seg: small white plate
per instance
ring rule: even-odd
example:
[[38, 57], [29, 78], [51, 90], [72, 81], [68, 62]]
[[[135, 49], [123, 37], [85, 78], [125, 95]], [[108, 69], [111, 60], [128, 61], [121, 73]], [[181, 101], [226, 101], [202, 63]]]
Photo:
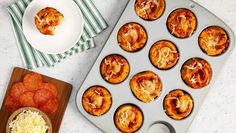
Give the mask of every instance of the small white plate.
[[[64, 52], [68, 50], [74, 46], [79, 40], [83, 32], [84, 22], [82, 14], [79, 7], [74, 2], [73, 0], [33, 0], [29, 5], [25, 11], [22, 22], [23, 24], [23, 32], [28, 42], [36, 49], [42, 52], [50, 54], [56, 54]], [[45, 35], [39, 32], [36, 26], [35, 27], [34, 19], [35, 15], [42, 9], [47, 7], [52, 7], [54, 8], [63, 14], [64, 18], [60, 25], [57, 26], [55, 31], [55, 35], [51, 36], [52, 35]]]

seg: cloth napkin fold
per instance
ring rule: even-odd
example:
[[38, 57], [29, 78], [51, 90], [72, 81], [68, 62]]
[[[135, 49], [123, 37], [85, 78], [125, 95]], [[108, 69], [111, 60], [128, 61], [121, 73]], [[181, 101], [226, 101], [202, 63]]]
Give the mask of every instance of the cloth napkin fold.
[[77, 4], [81, 11], [85, 22], [84, 27], [84, 31], [80, 39], [73, 48], [63, 53], [59, 54], [49, 54], [43, 53], [33, 48], [27, 41], [23, 33], [22, 28], [22, 18], [25, 10], [32, 0], [21, 0], [9, 6], [7, 9], [11, 17], [13, 28], [14, 33], [16, 38], [20, 53], [21, 53], [23, 61], [25, 65], [28, 69], [32, 69], [43, 66], [52, 67], [56, 64], [60, 62], [70, 56], [75, 54], [95, 47], [95, 42], [94, 44], [93, 37], [94, 37], [107, 28], [108, 25], [100, 13], [94, 5], [91, 0], [75, 0], [73, 1]]

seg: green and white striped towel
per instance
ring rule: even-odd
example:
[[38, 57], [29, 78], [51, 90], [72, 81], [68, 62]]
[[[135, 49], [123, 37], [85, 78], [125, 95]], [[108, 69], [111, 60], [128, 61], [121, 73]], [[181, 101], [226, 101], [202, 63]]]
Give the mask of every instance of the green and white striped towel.
[[84, 31], [79, 42], [77, 42], [75, 46], [69, 50], [63, 53], [59, 54], [49, 54], [43, 53], [33, 48], [27, 41], [22, 31], [22, 18], [25, 10], [32, 0], [20, 0], [7, 8], [12, 20], [13, 28], [19, 48], [19, 50], [23, 58], [24, 63], [28, 69], [32, 69], [43, 66], [51, 67], [65, 59], [70, 56], [75, 54], [79, 52], [82, 52], [88, 49], [95, 47], [94, 40], [93, 42], [93, 37], [94, 37], [105, 29], [106, 29], [108, 25], [107, 24], [104, 19], [101, 15], [100, 13], [94, 5], [91, 0], [74, 0], [74, 1], [78, 6], [80, 8], [83, 15], [84, 21], [85, 19]]

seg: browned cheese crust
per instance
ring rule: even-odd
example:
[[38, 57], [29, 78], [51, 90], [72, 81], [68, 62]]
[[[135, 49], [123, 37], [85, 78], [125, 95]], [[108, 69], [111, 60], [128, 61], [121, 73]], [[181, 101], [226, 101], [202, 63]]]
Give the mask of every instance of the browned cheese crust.
[[184, 82], [190, 87], [196, 89], [200, 89], [206, 86], [210, 83], [212, 75], [212, 71], [211, 67], [209, 63], [203, 59], [199, 58], [192, 58], [188, 60], [183, 64], [183, 65], [181, 69], [181, 76]]
[[128, 23], [122, 26], [118, 32], [118, 42], [121, 48], [126, 51], [129, 52], [135, 52], [141, 50], [145, 45], [147, 41], [147, 34], [144, 28], [139, 24], [132, 22], [130, 23]]
[[143, 120], [143, 115], [140, 109], [136, 106], [129, 104], [126, 104], [122, 105], [117, 109], [115, 113], [114, 120], [116, 127], [122, 132], [127, 133], [131, 133], [135, 132], [142, 126]]
[[199, 37], [199, 45], [202, 50], [208, 55], [213, 56], [217, 56], [223, 54], [225, 52], [229, 45], [229, 39], [228, 35], [225, 30], [220, 27], [216, 26], [210, 26], [202, 31]]
[[101, 75], [105, 81], [110, 82], [108, 83], [116, 84], [120, 83], [125, 80], [129, 73], [130, 69], [129, 63], [128, 62], [123, 56], [115, 54], [110, 54], [112, 55], [109, 55], [103, 59], [100, 65], [100, 71]]
[[162, 70], [166, 70], [171, 68], [175, 66], [177, 63], [179, 59], [179, 52], [176, 46], [171, 42], [166, 40], [161, 40], [163, 41], [159, 41], [152, 45], [152, 46], [149, 52], [149, 57], [152, 64], [157, 68]]
[[84, 92], [84, 93], [82, 97], [82, 103], [83, 107], [87, 113], [88, 113], [95, 116], [99, 116], [104, 114], [110, 109], [112, 102], [112, 100], [111, 95], [107, 89], [101, 86], [93, 86]]
[[185, 118], [189, 116], [191, 113], [193, 109], [193, 100], [190, 95], [186, 92], [182, 90], [178, 89], [172, 91], [167, 94], [164, 100], [164, 109], [167, 115], [171, 118], [176, 120], [180, 120]]
[[145, 20], [155, 20], [161, 17], [165, 9], [165, 0], [136, 0], [135, 5], [135, 11], [137, 15], [141, 18]]
[[197, 26], [197, 19], [193, 12], [188, 9], [180, 8], [175, 10], [168, 16], [167, 23], [167, 27], [170, 33], [176, 37], [181, 38], [187, 38], [191, 36], [195, 30]]
[[131, 80], [130, 81], [130, 87], [132, 91], [136, 98], [145, 103], [147, 103], [152, 101], [160, 95], [162, 89], [162, 85], [161, 81], [157, 75], [154, 72], [150, 71], [146, 71], [139, 73], [133, 76]]

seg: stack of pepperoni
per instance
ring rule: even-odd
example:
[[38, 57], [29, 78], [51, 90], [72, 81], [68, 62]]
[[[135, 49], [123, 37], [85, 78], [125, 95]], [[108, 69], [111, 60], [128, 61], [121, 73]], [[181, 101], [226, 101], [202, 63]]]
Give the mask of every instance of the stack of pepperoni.
[[33, 73], [26, 74], [24, 77], [23, 82], [19, 82], [14, 84], [10, 90], [10, 92], [6, 99], [5, 104], [6, 107], [12, 112], [22, 107], [33, 107], [38, 108], [44, 112], [47, 113], [53, 113], [57, 111], [59, 104], [57, 97], [58, 94], [57, 89], [53, 84], [43, 82], [43, 76], [37, 73]]

